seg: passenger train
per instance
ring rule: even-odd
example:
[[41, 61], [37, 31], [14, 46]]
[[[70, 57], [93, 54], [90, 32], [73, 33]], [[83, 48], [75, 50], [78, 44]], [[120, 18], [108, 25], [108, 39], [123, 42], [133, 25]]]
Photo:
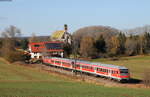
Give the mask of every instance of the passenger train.
[[109, 64], [105, 64], [101, 63], [91, 62], [79, 60], [69, 59], [65, 58], [49, 57], [43, 57], [43, 63], [59, 67], [66, 68], [72, 70], [74, 70], [87, 73], [93, 74], [95, 75], [104, 77], [117, 80], [120, 81], [128, 81], [130, 78], [129, 70], [125, 67], [124, 66], [120, 66]]

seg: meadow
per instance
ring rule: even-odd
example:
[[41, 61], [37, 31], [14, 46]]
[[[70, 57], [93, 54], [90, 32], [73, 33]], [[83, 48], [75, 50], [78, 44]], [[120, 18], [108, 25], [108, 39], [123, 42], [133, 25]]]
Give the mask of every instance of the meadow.
[[[45, 71], [43, 71], [40, 69], [23, 66], [11, 64], [7, 62], [2, 59], [0, 59], [0, 97], [150, 97], [150, 89], [140, 88], [133, 88], [115, 87], [111, 87], [93, 84], [91, 83], [87, 83], [80, 81], [75, 81], [72, 79], [71, 79], [64, 77], [55, 75]], [[100, 60], [93, 60], [96, 61], [101, 61], [105, 62], [104, 58]], [[132, 62], [131, 60], [139, 60], [138, 59], [134, 59], [128, 60]], [[145, 59], [147, 59], [146, 56]]]

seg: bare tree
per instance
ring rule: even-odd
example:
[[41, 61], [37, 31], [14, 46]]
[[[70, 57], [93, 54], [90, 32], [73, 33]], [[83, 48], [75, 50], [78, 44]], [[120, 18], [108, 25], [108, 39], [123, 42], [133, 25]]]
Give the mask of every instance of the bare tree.
[[38, 39], [35, 33], [32, 33], [32, 37], [29, 38], [29, 42], [38, 42]]
[[20, 29], [16, 28], [16, 27], [11, 25], [9, 28], [8, 28], [3, 32], [2, 33], [2, 37], [9, 38], [13, 38], [13, 39], [17, 37], [20, 37], [21, 35], [21, 33]]
[[16, 48], [16, 44], [15, 46], [17, 38], [20, 37], [21, 33], [21, 31], [17, 28], [15, 26], [11, 26], [5, 30], [2, 34], [3, 39], [1, 51], [2, 56], [6, 59], [11, 62], [18, 60], [22, 59], [21, 58], [21, 53], [19, 52], [17, 52]]
[[36, 36], [35, 32], [34, 34], [33, 32], [32, 35], [29, 39], [29, 42], [40, 42], [51, 41], [52, 40], [51, 37], [47, 36]]
[[80, 45], [80, 54], [84, 57], [93, 57], [95, 55], [96, 51], [96, 49], [94, 45], [94, 39], [91, 37], [87, 37], [89, 36], [82, 38]]
[[140, 47], [138, 42], [136, 38], [135, 40], [135, 36], [133, 36], [128, 38], [127, 39], [127, 40], [125, 44], [126, 52], [127, 55], [134, 55], [138, 54]]
[[110, 46], [108, 47], [110, 54], [114, 55], [118, 54], [120, 46], [118, 38], [116, 36], [112, 36], [111, 39], [111, 41], [109, 43]]

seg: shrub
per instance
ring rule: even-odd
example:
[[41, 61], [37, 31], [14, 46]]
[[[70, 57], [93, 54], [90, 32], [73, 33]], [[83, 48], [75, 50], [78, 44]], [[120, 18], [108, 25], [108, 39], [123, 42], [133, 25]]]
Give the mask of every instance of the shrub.
[[146, 87], [150, 87], [150, 69], [146, 69], [144, 72], [143, 80], [144, 84]]
[[13, 51], [15, 52], [10, 51], [9, 53], [5, 53], [7, 54], [3, 56], [6, 60], [12, 63], [12, 62], [19, 61], [23, 61], [24, 60], [23, 53], [18, 51]]

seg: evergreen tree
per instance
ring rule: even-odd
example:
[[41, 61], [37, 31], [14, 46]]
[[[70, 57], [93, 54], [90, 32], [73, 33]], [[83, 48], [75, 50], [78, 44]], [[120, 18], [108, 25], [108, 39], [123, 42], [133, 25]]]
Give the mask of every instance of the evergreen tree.
[[146, 44], [146, 51], [148, 51], [149, 53], [150, 49], [150, 33], [146, 32], [145, 32], [144, 36]]
[[118, 52], [120, 53], [118, 54], [124, 54], [125, 52], [125, 46], [126, 38], [125, 34], [120, 32], [118, 36], [119, 44], [120, 46], [118, 47], [120, 47]]
[[21, 39], [21, 48], [25, 50], [29, 47], [28, 46], [29, 41], [27, 39], [23, 39], [22, 41]]
[[96, 41], [95, 45], [98, 52], [99, 53], [105, 53], [106, 51], [106, 44], [104, 39], [102, 35], [100, 35], [100, 36]]

